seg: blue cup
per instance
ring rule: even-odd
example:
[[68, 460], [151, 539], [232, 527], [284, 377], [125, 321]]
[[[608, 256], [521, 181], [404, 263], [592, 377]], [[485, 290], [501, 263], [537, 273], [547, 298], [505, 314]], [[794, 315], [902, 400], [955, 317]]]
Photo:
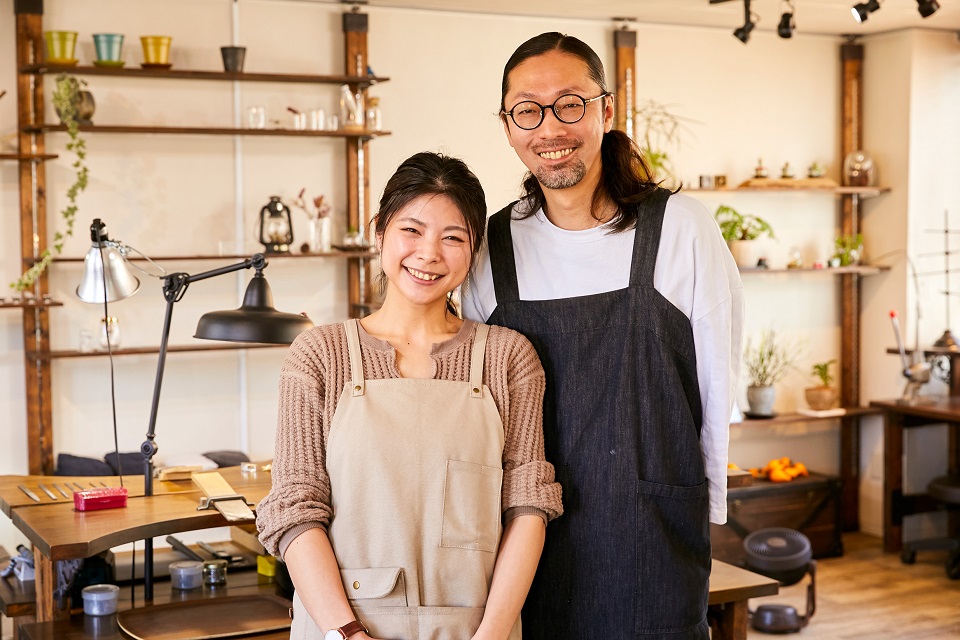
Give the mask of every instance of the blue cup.
[[124, 36], [123, 34], [94, 34], [93, 37], [95, 45], [96, 55], [98, 61], [119, 62], [121, 57], [121, 52]]

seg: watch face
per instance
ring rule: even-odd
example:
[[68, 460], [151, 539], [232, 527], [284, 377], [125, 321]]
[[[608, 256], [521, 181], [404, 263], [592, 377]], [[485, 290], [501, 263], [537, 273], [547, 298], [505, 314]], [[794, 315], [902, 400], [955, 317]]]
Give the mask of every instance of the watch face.
[[324, 636], [324, 640], [343, 640], [343, 636], [338, 629], [331, 629], [326, 632]]

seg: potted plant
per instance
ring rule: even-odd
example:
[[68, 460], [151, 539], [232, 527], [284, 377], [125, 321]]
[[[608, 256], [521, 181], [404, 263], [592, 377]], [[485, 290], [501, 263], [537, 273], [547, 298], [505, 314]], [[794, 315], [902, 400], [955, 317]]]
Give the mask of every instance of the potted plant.
[[69, 140], [66, 149], [73, 152], [76, 157], [72, 165], [75, 171], [74, 181], [66, 191], [67, 204], [59, 214], [64, 222], [64, 230], [55, 232], [52, 245], [45, 248], [41, 251], [36, 262], [14, 282], [9, 285], [17, 291], [29, 290], [52, 261], [55, 254], [61, 254], [66, 238], [72, 236], [77, 210], [77, 197], [88, 185], [88, 169], [85, 163], [86, 151], [86, 143], [79, 131], [79, 110], [81, 103], [81, 82], [71, 75], [61, 74], [56, 78], [54, 91], [52, 97], [53, 105], [66, 129]]
[[793, 368], [799, 349], [797, 345], [780, 340], [772, 329], [761, 333], [758, 341], [755, 346], [749, 338], [744, 353], [744, 362], [748, 378], [747, 397], [749, 408], [748, 417], [772, 417], [775, 397], [774, 384], [783, 379]]
[[769, 223], [764, 219], [751, 214], [743, 214], [728, 205], [721, 204], [716, 211], [715, 216], [723, 237], [727, 242], [736, 263], [741, 267], [757, 267], [757, 258], [754, 246], [754, 241], [762, 237], [775, 238], [773, 230]]
[[667, 106], [653, 100], [649, 100], [634, 111], [635, 121], [634, 120], [635, 137], [640, 147], [641, 152], [651, 171], [651, 178], [661, 181], [664, 187], [675, 189], [681, 185], [666, 147], [673, 146], [680, 147], [680, 134], [684, 128], [684, 119], [670, 112]]
[[827, 361], [813, 364], [811, 374], [820, 384], [805, 389], [805, 396], [808, 404], [811, 409], [817, 411], [822, 411], [832, 408], [838, 397], [838, 390], [830, 385], [834, 378], [829, 369], [831, 364], [837, 362], [833, 359]]
[[835, 251], [829, 262], [831, 267], [836, 267], [849, 266], [858, 264], [863, 252], [863, 237], [860, 233], [851, 235], [845, 234], [841, 235], [835, 238]]

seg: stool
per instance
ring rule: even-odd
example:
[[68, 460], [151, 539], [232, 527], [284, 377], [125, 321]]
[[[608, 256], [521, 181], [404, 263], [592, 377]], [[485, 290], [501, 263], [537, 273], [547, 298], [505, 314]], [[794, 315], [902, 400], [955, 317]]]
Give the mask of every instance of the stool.
[[[946, 572], [950, 579], [960, 579], [960, 537], [946, 537], [904, 542], [901, 559], [904, 564], [914, 564], [917, 550], [947, 550], [950, 554], [946, 562]], [[960, 506], [960, 475], [949, 475], [935, 478], [928, 485], [928, 492], [930, 496], [948, 506]]]

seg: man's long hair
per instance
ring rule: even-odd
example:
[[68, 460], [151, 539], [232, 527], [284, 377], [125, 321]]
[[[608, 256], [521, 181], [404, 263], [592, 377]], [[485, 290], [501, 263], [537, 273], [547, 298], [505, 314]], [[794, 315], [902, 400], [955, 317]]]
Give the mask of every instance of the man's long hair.
[[[611, 222], [612, 231], [622, 231], [635, 227], [637, 204], [656, 190], [658, 186], [638, 147], [624, 132], [614, 129], [604, 134], [601, 146], [601, 173], [600, 182], [592, 197], [591, 206], [591, 215], [598, 220], [602, 219], [601, 208], [605, 198], [609, 198], [618, 208]], [[526, 60], [553, 51], [557, 51], [577, 57], [587, 65], [589, 77], [598, 85], [603, 92], [607, 91], [603, 65], [596, 53], [587, 45], [577, 38], [556, 32], [547, 32], [534, 37], [519, 46], [505, 65], [502, 80], [501, 111], [507, 108], [504, 102], [509, 87], [508, 76], [513, 69]], [[529, 217], [545, 205], [544, 192], [537, 178], [528, 171], [523, 182], [521, 217]], [[501, 115], [506, 126], [510, 125], [507, 115]]]

